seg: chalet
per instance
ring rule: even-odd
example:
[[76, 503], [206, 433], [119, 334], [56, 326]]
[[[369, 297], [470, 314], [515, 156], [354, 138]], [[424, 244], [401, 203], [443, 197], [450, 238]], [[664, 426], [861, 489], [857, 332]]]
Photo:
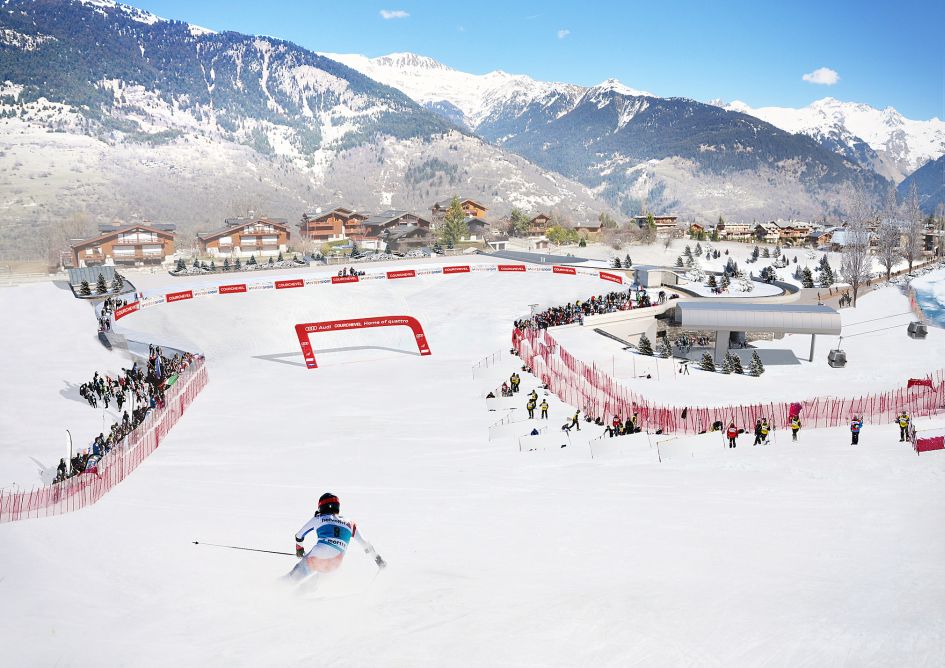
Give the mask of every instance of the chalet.
[[[654, 215], [653, 220], [658, 234], [671, 234], [676, 230], [678, 217], [666, 215]], [[641, 229], [647, 225], [649, 215], [637, 215], [632, 218]]]
[[716, 230], [720, 239], [730, 241], [750, 241], [754, 236], [754, 232], [753, 227], [747, 224], [735, 223], [728, 223], [723, 221], [716, 224]]
[[304, 213], [298, 226], [301, 238], [320, 242], [333, 241], [349, 238], [359, 239], [363, 237], [364, 232], [362, 224], [369, 216], [341, 206], [324, 210], [320, 208], [313, 213]]
[[[478, 202], [469, 198], [464, 198], [460, 197], [459, 200], [464, 212], [468, 218], [483, 218], [488, 210], [485, 206]], [[434, 227], [440, 225], [445, 218], [446, 213], [452, 201], [452, 197], [444, 200], [436, 202], [431, 208], [431, 220]]]
[[416, 225], [399, 225], [384, 230], [379, 240], [390, 252], [405, 252], [419, 248], [432, 246], [434, 242], [433, 233], [429, 227], [420, 227]]
[[174, 232], [175, 226], [149, 223], [129, 224], [118, 223], [100, 226], [98, 236], [85, 240], [76, 240], [70, 244], [73, 266], [77, 268], [110, 264], [138, 265], [143, 264], [161, 264], [174, 253]]
[[780, 235], [781, 231], [778, 225], [773, 222], [763, 222], [755, 225], [754, 228], [754, 236], [760, 241], [768, 243], [778, 243], [780, 240]]
[[587, 221], [573, 224], [572, 229], [573, 229], [580, 234], [595, 234], [599, 232], [602, 226], [600, 220], [595, 220], [591, 221]]
[[468, 231], [467, 235], [463, 237], [462, 241], [474, 242], [479, 241], [485, 241], [491, 234], [491, 225], [486, 221], [481, 218], [475, 217], [468, 217], [465, 221]]
[[430, 221], [410, 212], [401, 210], [388, 210], [369, 217], [362, 222], [363, 232], [362, 243], [365, 248], [381, 249], [383, 245], [383, 236], [386, 231], [396, 228], [415, 227], [429, 230], [431, 226]]
[[227, 218], [223, 227], [210, 232], [197, 233], [199, 252], [204, 255], [223, 258], [255, 255], [268, 256], [275, 256], [282, 252], [286, 252], [290, 233], [287, 220], [265, 217]]
[[819, 248], [830, 245], [834, 233], [843, 229], [842, 227], [831, 227], [829, 228], [825, 228], [813, 230], [809, 233], [807, 238], [808, 242]]
[[780, 234], [780, 243], [784, 245], [797, 245], [805, 243], [812, 229], [811, 224], [803, 221], [787, 221], [777, 220], [772, 223], [778, 227]]
[[704, 225], [697, 223], [692, 223], [689, 227], [689, 232], [690, 236], [695, 237], [701, 237], [707, 233], [707, 229]]
[[528, 226], [528, 234], [531, 236], [540, 236], [545, 234], [550, 226], [551, 219], [547, 214], [540, 213], [530, 220]]

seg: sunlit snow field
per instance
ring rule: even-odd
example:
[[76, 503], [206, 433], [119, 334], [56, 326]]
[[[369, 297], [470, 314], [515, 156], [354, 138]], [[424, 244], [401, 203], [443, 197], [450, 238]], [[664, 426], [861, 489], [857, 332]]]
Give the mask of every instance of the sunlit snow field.
[[[945, 454], [915, 454], [898, 440], [895, 426], [867, 426], [855, 450], [845, 430], [801, 431], [800, 441], [752, 448], [747, 437], [730, 451], [716, 434], [652, 443], [641, 439], [606, 458], [591, 459], [585, 438], [564, 449], [519, 453], [516, 438], [488, 441], [488, 426], [500, 416], [485, 409], [482, 378], [472, 380], [472, 364], [509, 345], [511, 321], [533, 304], [557, 304], [610, 289], [596, 280], [535, 275], [471, 274], [214, 297], [152, 308], [118, 323], [133, 335], [206, 352], [211, 381], [156, 453], [98, 504], [72, 515], [0, 525], [0, 662], [4, 665], [98, 665], [593, 666], [939, 666], [945, 653], [945, 531]], [[127, 365], [95, 342], [92, 310], [50, 285], [0, 290], [0, 306], [14, 326], [0, 334], [5, 366], [1, 403], [0, 474], [26, 485], [34, 481], [36, 464], [57, 461], [66, 424], [89, 436], [102, 417], [60, 391], [102, 369]], [[310, 516], [320, 493], [330, 490], [341, 497], [343, 508], [391, 565], [374, 580], [374, 563], [354, 549], [318, 595], [301, 595], [278, 582], [295, 558], [192, 545], [192, 540], [291, 551], [293, 534]], [[425, 326], [433, 356], [420, 358], [407, 331], [375, 329], [313, 340], [321, 368], [305, 369], [292, 326], [297, 322], [386, 314], [415, 315]], [[569, 409], [553, 401], [551, 429], [559, 427]], [[495, 385], [516, 368], [510, 360], [495, 372]], [[873, 361], [851, 358], [851, 365], [883, 364], [880, 354]], [[175, 287], [167, 276], [140, 281]], [[524, 393], [535, 383], [523, 373]]]

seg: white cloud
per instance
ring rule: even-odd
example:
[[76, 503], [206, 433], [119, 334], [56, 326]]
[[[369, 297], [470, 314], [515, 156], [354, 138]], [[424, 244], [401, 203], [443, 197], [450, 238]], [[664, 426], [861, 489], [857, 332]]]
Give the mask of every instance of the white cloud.
[[386, 20], [405, 18], [409, 17], [411, 15], [409, 13], [403, 10], [391, 10], [383, 9], [378, 12], [382, 18]]
[[557, 35], [558, 39], [563, 39], [570, 35], [571, 30], [567, 29], [561, 29], [557, 31]]
[[830, 85], [834, 85], [840, 80], [840, 76], [836, 71], [826, 67], [821, 67], [809, 73], [804, 74], [802, 77], [803, 80], [813, 84]]

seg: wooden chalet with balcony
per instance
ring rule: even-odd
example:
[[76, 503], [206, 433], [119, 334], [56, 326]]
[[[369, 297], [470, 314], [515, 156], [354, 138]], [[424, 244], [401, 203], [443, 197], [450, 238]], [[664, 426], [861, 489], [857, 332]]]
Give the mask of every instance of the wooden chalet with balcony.
[[319, 209], [312, 213], [304, 213], [298, 226], [301, 238], [321, 242], [341, 240], [348, 238], [360, 240], [364, 235], [363, 223], [369, 216], [343, 207], [336, 207], [325, 210]]
[[[669, 215], [653, 215], [653, 220], [657, 234], [673, 234], [677, 229], [677, 225], [678, 217]], [[633, 219], [640, 229], [644, 228], [648, 223], [649, 214], [640, 215], [634, 216]]]
[[730, 241], [751, 241], [754, 237], [754, 229], [752, 225], [737, 223], [731, 223], [720, 221], [715, 228], [718, 235], [721, 240]]
[[70, 244], [73, 266], [77, 268], [83, 267], [107, 265], [132, 265], [161, 264], [174, 253], [174, 225], [146, 223], [128, 224], [114, 223], [100, 226], [98, 236], [85, 240], [75, 240]]
[[528, 222], [528, 236], [544, 236], [551, 224], [551, 217], [543, 213], [539, 213]]
[[246, 257], [255, 255], [266, 256], [274, 256], [287, 251], [287, 246], [290, 235], [289, 227], [286, 220], [266, 217], [226, 218], [224, 227], [210, 232], [198, 233], [197, 238], [200, 254], [223, 258], [236, 257]]
[[386, 241], [384, 237], [386, 232], [395, 228], [403, 229], [412, 227], [416, 228], [431, 229], [430, 221], [410, 212], [401, 210], [386, 210], [386, 211], [373, 215], [363, 221], [362, 226], [364, 231], [361, 242], [364, 248], [382, 250]]
[[[476, 201], [469, 198], [464, 198], [460, 197], [459, 201], [467, 218], [484, 218], [488, 208]], [[452, 201], [452, 197], [444, 200], [436, 202], [431, 208], [431, 221], [434, 228], [442, 224], [446, 214]]]

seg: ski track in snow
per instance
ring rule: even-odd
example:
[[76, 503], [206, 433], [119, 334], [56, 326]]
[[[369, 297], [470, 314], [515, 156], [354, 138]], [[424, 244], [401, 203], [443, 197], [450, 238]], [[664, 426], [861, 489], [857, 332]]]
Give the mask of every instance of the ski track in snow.
[[[189, 345], [207, 354], [211, 382], [157, 451], [127, 479], [89, 509], [61, 517], [0, 525], [0, 641], [4, 665], [237, 665], [440, 666], [444, 665], [765, 666], [883, 665], [938, 666], [945, 651], [944, 563], [945, 455], [914, 453], [898, 442], [896, 426], [866, 426], [859, 449], [851, 449], [846, 430], [803, 430], [797, 445], [782, 437], [770, 446], [724, 449], [716, 433], [660, 442], [661, 464], [647, 441], [628, 441], [608, 457], [591, 460], [577, 435], [571, 448], [519, 453], [515, 438], [487, 441], [487, 427], [502, 415], [485, 411], [482, 395], [516, 368], [511, 358], [490, 377], [471, 380], [470, 365], [509, 345], [510, 325], [531, 303], [558, 304], [610, 289], [600, 281], [535, 275], [478, 274], [195, 299], [142, 311], [118, 324], [161, 343]], [[0, 396], [0, 471], [4, 479], [35, 473], [26, 456], [53, 462], [62, 450], [62, 425], [90, 437], [100, 414], [57, 393], [64, 380], [78, 384], [95, 371], [127, 365], [99, 347], [90, 308], [49, 284], [0, 290], [0, 305], [16, 325], [0, 333], [8, 367]], [[193, 540], [285, 550], [325, 489], [340, 494], [342, 508], [391, 565], [360, 594], [376, 568], [357, 548], [319, 590], [324, 600], [300, 597], [277, 581], [294, 559], [193, 545]], [[433, 355], [425, 359], [395, 351], [413, 345], [406, 330], [363, 330], [313, 340], [321, 367], [314, 371], [276, 361], [274, 354], [301, 361], [293, 329], [296, 322], [404, 312], [422, 320]], [[177, 285], [169, 277], [133, 276], [139, 289]], [[559, 426], [569, 409], [553, 399], [551, 429]], [[865, 300], [856, 315], [864, 317], [884, 299]], [[535, 382], [523, 373], [522, 401]], [[359, 346], [384, 349], [322, 350]]]

